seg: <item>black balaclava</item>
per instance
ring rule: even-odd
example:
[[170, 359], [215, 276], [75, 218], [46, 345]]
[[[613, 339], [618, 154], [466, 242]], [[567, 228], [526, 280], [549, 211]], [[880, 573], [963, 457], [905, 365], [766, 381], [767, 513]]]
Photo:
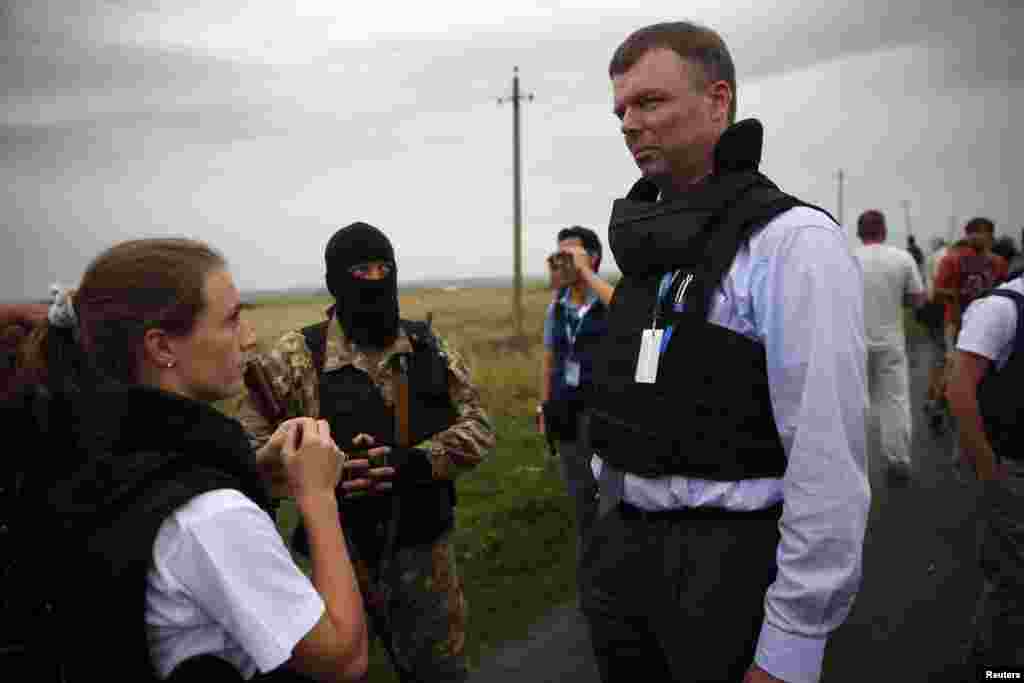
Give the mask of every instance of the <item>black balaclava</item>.
[[[357, 222], [337, 231], [330, 240], [325, 251], [327, 287], [337, 303], [336, 314], [347, 337], [358, 345], [380, 348], [388, 345], [397, 336], [399, 312], [397, 286], [397, 270], [392, 245], [386, 236], [378, 229], [365, 223]], [[391, 272], [386, 278], [379, 280], [362, 280], [351, 275], [348, 268], [372, 261], [387, 261], [391, 266]]]

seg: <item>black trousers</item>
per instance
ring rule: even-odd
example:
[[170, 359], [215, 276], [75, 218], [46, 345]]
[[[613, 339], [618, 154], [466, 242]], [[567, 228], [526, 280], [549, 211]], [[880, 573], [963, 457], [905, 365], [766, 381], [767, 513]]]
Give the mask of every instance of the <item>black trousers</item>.
[[780, 537], [778, 525], [782, 504], [757, 512], [733, 512], [717, 509], [695, 509], [652, 516], [622, 503], [595, 522], [585, 540], [581, 568], [581, 606], [589, 625], [595, 656], [603, 683], [619, 683], [632, 680], [704, 682], [740, 682], [752, 662], [764, 615], [765, 593], [777, 574], [776, 552]]

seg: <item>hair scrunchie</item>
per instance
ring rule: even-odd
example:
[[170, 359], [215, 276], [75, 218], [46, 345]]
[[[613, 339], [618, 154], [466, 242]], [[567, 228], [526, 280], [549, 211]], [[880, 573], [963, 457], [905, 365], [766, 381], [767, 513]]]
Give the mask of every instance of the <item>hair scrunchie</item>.
[[73, 290], [64, 288], [58, 284], [50, 286], [51, 304], [48, 313], [48, 320], [51, 325], [62, 328], [70, 328], [77, 332], [78, 324], [78, 319], [74, 309], [72, 296]]

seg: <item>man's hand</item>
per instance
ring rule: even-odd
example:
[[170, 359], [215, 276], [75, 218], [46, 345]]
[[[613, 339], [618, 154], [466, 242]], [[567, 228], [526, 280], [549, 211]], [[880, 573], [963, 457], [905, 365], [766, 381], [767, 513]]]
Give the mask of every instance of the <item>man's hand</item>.
[[782, 679], [776, 678], [753, 663], [746, 673], [743, 679], [743, 683], [786, 683]]
[[391, 448], [387, 446], [373, 447], [374, 438], [367, 434], [359, 434], [353, 440], [353, 445], [357, 447], [369, 447], [366, 458], [357, 458], [346, 460], [344, 467], [345, 471], [342, 482], [342, 492], [345, 497], [356, 497], [364, 495], [378, 495], [391, 492], [396, 469], [390, 466], [378, 466], [386, 462], [386, 458], [391, 452]]
[[561, 252], [570, 254], [573, 258], [574, 266], [581, 277], [586, 279], [593, 273], [591, 257], [582, 247], [574, 245], [564, 247], [560, 249]]

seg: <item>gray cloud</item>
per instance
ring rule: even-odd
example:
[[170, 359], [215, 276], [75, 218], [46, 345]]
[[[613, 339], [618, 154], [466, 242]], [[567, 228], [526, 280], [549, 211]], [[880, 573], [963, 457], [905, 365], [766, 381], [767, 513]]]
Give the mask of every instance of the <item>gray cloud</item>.
[[[393, 235], [403, 257], [403, 278], [454, 268], [468, 275], [510, 271], [511, 111], [494, 100], [508, 94], [512, 64], [522, 68], [524, 89], [537, 95], [524, 109], [524, 211], [527, 263], [541, 263], [556, 228], [578, 221], [604, 231], [610, 197], [626, 189], [637, 171], [623, 149], [611, 111], [606, 61], [630, 30], [665, 17], [626, 11], [553, 10], [551, 17], [497, 21], [489, 26], [454, 26], [443, 36], [391, 31], [315, 47], [307, 60], [264, 60], [260, 40], [287, 41], [293, 33], [254, 38], [251, 51], [219, 52], [134, 39], [135, 22], [170, 22], [185, 6], [180, 2], [19, 2], [3, 6], [0, 48], [0, 181], [5, 229], [0, 291], [38, 292], [45, 284], [36, 281], [80, 271], [86, 259], [113, 241], [143, 234], [193, 233], [226, 250], [246, 283], [274, 286], [319, 280], [319, 248], [337, 225], [357, 218], [378, 223]], [[1019, 174], [1020, 144], [1007, 136], [1008, 117], [995, 110], [1019, 104], [1021, 64], [1013, 42], [1023, 16], [1006, 1], [903, 0], [899, 3], [782, 0], [738, 13], [722, 2], [704, 19], [724, 34], [738, 65], [741, 110], [766, 118], [769, 171], [787, 189], [829, 206], [834, 192], [830, 174], [842, 163], [850, 175], [847, 208], [897, 202], [888, 195], [904, 190], [943, 223], [949, 210], [983, 210], [987, 201], [1008, 217], [1013, 200], [995, 186]], [[228, 1], [188, 5], [213, 24], [231, 17], [240, 4]], [[815, 80], [815, 73], [828, 74], [830, 85]]]

